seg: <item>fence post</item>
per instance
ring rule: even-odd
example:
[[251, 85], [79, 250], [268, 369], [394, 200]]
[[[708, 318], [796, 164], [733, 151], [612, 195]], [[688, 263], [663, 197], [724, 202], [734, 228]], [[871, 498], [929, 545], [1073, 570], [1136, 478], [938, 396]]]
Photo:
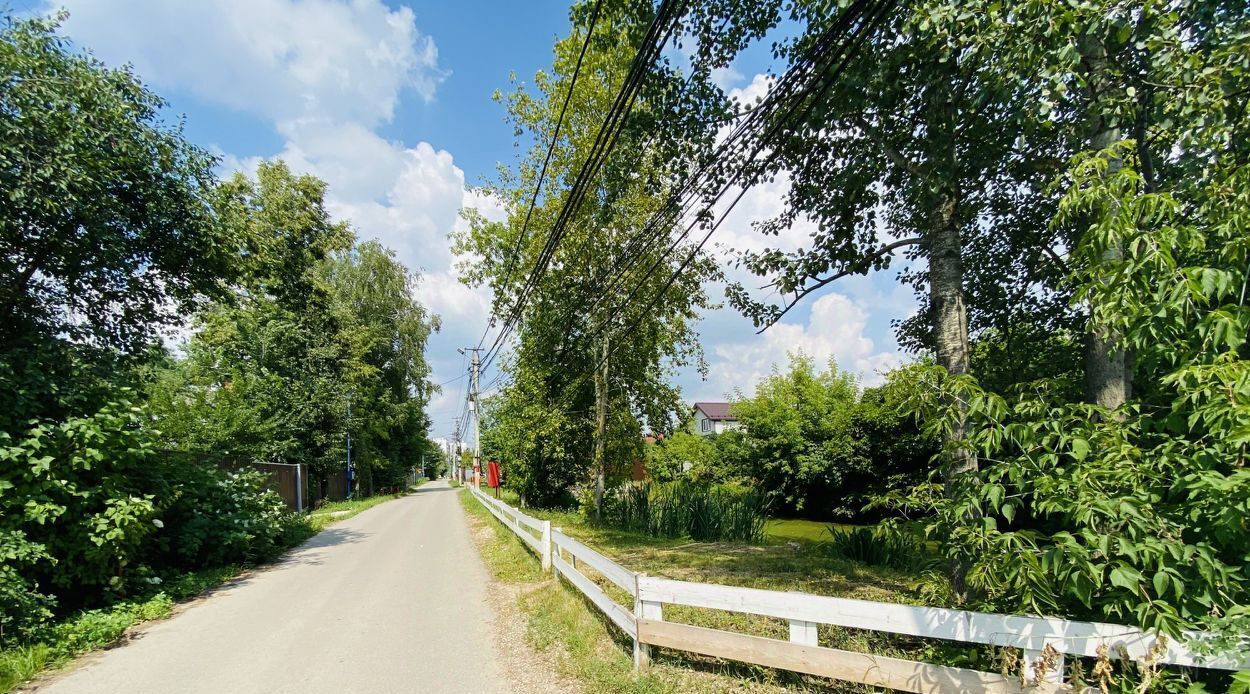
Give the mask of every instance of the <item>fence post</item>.
[[817, 646], [818, 642], [817, 623], [800, 620], [789, 620], [790, 642], [810, 646]]
[[551, 522], [548, 520], [542, 520], [542, 532], [541, 545], [542, 549], [541, 558], [541, 567], [544, 572], [549, 571], [552, 567], [552, 545]]
[[296, 508], [297, 513], [303, 513], [303, 487], [302, 464], [295, 464], [295, 486]]
[[641, 641], [640, 624], [641, 620], [663, 621], [662, 603], [645, 599], [643, 585], [646, 573], [636, 573], [635, 578], [635, 591], [634, 619], [635, 629], [634, 652], [634, 667], [636, 673], [649, 667], [651, 660], [651, 646]]

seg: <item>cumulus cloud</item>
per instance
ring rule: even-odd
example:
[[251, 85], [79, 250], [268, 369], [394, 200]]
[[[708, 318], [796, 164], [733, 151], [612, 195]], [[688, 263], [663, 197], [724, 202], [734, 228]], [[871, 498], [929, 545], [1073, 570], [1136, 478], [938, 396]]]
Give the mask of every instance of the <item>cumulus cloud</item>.
[[905, 362], [905, 356], [893, 349], [881, 350], [866, 333], [868, 325], [868, 310], [850, 296], [838, 293], [829, 293], [813, 301], [808, 323], [781, 323], [772, 327], [761, 336], [742, 340], [728, 340], [718, 343], [711, 352], [712, 361], [706, 391], [721, 397], [739, 388], [749, 394], [756, 383], [770, 373], [774, 365], [785, 367], [791, 353], [802, 352], [823, 365], [832, 359], [843, 369], [858, 373], [863, 384], [871, 386], [880, 383], [882, 373]]
[[413, 12], [407, 6], [392, 10], [379, 0], [219, 0], [215, 2], [170, 2], [162, 0], [128, 0], [124, 3], [95, 0], [59, 0], [54, 4], [71, 12], [64, 31], [112, 63], [133, 62], [140, 75], [156, 84], [188, 90], [202, 98], [282, 123], [312, 113], [333, 120], [376, 124], [391, 119], [401, 90], [409, 87], [429, 101], [445, 74], [439, 67], [436, 43], [417, 29]]
[[[447, 235], [458, 226], [460, 208], [470, 206], [497, 220], [504, 212], [497, 202], [465, 187], [465, 176], [450, 154], [423, 141], [411, 146], [379, 136], [377, 128], [390, 122], [406, 90], [429, 102], [448, 73], [439, 66], [436, 42], [418, 29], [411, 8], [392, 8], [380, 0], [221, 0], [215, 3], [138, 0], [116, 3], [99, 0], [55, 0], [71, 12], [63, 32], [111, 64], [131, 63], [144, 79], [160, 89], [174, 89], [268, 122], [285, 143], [277, 152], [227, 152], [217, 147], [223, 176], [237, 170], [252, 174], [261, 160], [280, 156], [294, 171], [316, 175], [328, 183], [327, 206], [336, 218], [349, 220], [362, 238], [376, 238], [392, 249], [407, 266], [423, 274], [418, 298], [443, 319], [443, 332], [432, 339], [430, 354], [436, 383], [457, 377], [462, 366], [453, 348], [477, 343], [490, 307], [489, 292], [463, 286], [453, 270]], [[458, 409], [458, 393], [452, 385], [432, 405]]]
[[[764, 73], [760, 73], [753, 76], [752, 80], [745, 86], [728, 90], [727, 94], [733, 100], [737, 101], [740, 107], [751, 107], [763, 99], [771, 90], [775, 82], [774, 78]], [[738, 75], [739, 80], [742, 75]]]

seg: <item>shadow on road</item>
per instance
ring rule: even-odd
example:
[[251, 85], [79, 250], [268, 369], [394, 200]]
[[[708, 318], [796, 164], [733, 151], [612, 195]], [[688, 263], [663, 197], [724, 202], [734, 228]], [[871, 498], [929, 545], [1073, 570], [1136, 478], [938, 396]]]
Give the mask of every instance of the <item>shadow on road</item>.
[[365, 532], [343, 527], [330, 527], [319, 532], [294, 551], [291, 556], [300, 555], [304, 550], [328, 547], [349, 543], [359, 542], [370, 537], [375, 533]]
[[447, 486], [441, 486], [437, 487], [425, 486], [416, 489], [409, 492], [409, 495], [431, 493], [451, 492], [455, 492], [457, 489]]

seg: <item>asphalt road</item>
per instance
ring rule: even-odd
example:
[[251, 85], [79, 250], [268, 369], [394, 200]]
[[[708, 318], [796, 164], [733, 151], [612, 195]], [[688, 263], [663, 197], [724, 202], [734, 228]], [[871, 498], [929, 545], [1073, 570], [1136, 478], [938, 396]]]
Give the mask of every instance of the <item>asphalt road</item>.
[[166, 621], [153, 624], [127, 644], [89, 657], [75, 670], [38, 688], [45, 694], [166, 693], [269, 693], [508, 692], [508, 687], [496, 659], [490, 609], [482, 594], [488, 578], [474, 547], [455, 493], [445, 482], [433, 482], [415, 494], [380, 505], [328, 528], [274, 566], [250, 575]]

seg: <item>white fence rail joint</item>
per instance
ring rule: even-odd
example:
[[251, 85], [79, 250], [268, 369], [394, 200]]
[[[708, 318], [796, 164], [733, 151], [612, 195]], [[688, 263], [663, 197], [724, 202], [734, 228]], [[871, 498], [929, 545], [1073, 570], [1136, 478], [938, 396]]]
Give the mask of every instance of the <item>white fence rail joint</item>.
[[[470, 487], [487, 509], [537, 553], [545, 570], [552, 569], [587, 597], [611, 622], [634, 640], [634, 663], [637, 671], [649, 666], [652, 645], [909, 692], [981, 691], [994, 692], [1068, 692], [1063, 684], [1064, 656], [1097, 657], [1103, 645], [1110, 658], [1144, 659], [1159, 641], [1157, 635], [1132, 627], [1113, 624], [924, 607], [674, 580], [632, 572], [544, 521], [535, 519]], [[1042, 668], [1042, 682], [1024, 682], [1017, 677], [820, 647], [817, 628], [821, 624], [913, 636], [1022, 649], [1026, 672], [1051, 649], [1050, 668]], [[789, 641], [780, 640], [664, 621], [664, 604], [739, 612], [788, 620]], [[1203, 633], [1188, 633], [1180, 640], [1169, 639], [1157, 663], [1227, 670], [1250, 669], [1250, 653], [1203, 656], [1185, 645], [1203, 639]], [[633, 597], [632, 611], [614, 601], [608, 593], [580, 570], [579, 565], [588, 566]]]

